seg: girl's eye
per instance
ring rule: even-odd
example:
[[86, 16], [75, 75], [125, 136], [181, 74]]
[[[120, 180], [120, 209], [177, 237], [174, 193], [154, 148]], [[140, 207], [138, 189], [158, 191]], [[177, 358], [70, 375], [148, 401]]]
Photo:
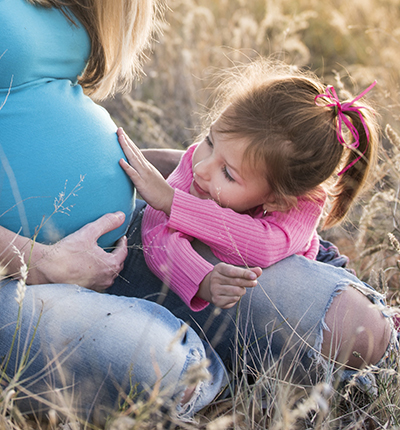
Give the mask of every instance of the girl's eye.
[[213, 144], [210, 139], [209, 136], [206, 136], [205, 140], [209, 147], [210, 146], [212, 148], [213, 148]]
[[229, 182], [233, 182], [235, 181], [229, 173], [226, 167], [227, 166], [223, 166], [222, 170], [225, 177]]

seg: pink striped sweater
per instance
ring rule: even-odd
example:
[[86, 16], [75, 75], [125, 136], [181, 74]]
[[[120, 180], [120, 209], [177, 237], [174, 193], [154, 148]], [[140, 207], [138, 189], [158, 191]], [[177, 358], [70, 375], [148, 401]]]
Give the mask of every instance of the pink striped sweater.
[[314, 260], [320, 247], [316, 229], [320, 219], [325, 199], [314, 201], [298, 198], [298, 207], [285, 212], [272, 212], [264, 216], [262, 207], [258, 207], [244, 214], [235, 212], [228, 208], [223, 208], [211, 200], [203, 200], [189, 194], [189, 190], [192, 180], [192, 156], [196, 145], [192, 145], [184, 154], [180, 163], [167, 181], [175, 190], [171, 212], [169, 218], [164, 212], [155, 210], [148, 205], [145, 210], [142, 225], [142, 236], [145, 258], [149, 268], [175, 292], [193, 311], [199, 311], [209, 304], [196, 296], [200, 283], [208, 273], [212, 271], [213, 266], [193, 250], [191, 242], [195, 237], [209, 246], [216, 257], [222, 261], [235, 265], [265, 268], [293, 254], [298, 254]]

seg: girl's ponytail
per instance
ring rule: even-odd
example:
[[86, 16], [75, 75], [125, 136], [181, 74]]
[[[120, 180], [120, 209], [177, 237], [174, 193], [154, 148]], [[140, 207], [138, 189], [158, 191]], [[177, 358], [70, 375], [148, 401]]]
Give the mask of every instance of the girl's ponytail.
[[[349, 149], [345, 158], [344, 168], [338, 173], [338, 179], [334, 187], [332, 205], [324, 223], [323, 228], [330, 228], [336, 224], [344, 218], [354, 200], [362, 189], [368, 177], [370, 171], [370, 167], [374, 165], [377, 156], [378, 136], [378, 126], [372, 109], [368, 105], [361, 106], [355, 103], [374, 86], [375, 82], [351, 102], [341, 104], [338, 100], [336, 94], [332, 88], [334, 96], [335, 102], [331, 104], [335, 110], [337, 125], [337, 136], [340, 143], [344, 146]], [[347, 126], [351, 134], [353, 139], [352, 143], [347, 144], [344, 139], [342, 133], [343, 123]]]

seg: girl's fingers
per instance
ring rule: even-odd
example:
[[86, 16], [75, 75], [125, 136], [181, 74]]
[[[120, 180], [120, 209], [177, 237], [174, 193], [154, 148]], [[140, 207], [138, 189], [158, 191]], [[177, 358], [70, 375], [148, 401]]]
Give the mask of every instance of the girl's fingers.
[[120, 145], [123, 150], [126, 157], [131, 164], [139, 163], [143, 165], [145, 158], [140, 150], [124, 132], [120, 132], [120, 133], [117, 132]]
[[243, 296], [246, 292], [246, 288], [242, 287], [229, 286], [225, 286], [223, 290], [222, 289], [219, 295], [222, 297], [231, 297], [232, 299], [236, 298], [238, 299]]
[[261, 277], [262, 271], [263, 270], [259, 267], [253, 267], [255, 268], [250, 268], [250, 272], [251, 270], [257, 277], [257, 279], [260, 275]]
[[[256, 280], [259, 275], [257, 272], [250, 269], [242, 268], [232, 265], [224, 263], [219, 263], [216, 267], [218, 273], [229, 278], [239, 278], [247, 280]], [[261, 274], [261, 268], [259, 273]]]
[[240, 299], [239, 296], [237, 299], [232, 301], [226, 302], [221, 302], [221, 304], [217, 304], [215, 303], [214, 302], [215, 306], [222, 308], [220, 309], [229, 309], [233, 307]]
[[136, 183], [140, 177], [137, 171], [128, 163], [124, 159], [120, 159], [119, 163], [122, 168], [132, 181], [137, 185]]
[[227, 278], [225, 284], [234, 287], [246, 289], [244, 288], [252, 288], [256, 286], [257, 286], [257, 280], [248, 280], [241, 278]]

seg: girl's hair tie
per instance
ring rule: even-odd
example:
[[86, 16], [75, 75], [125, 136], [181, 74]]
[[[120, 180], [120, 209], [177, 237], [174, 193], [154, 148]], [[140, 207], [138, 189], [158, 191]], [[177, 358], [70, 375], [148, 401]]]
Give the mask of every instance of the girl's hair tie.
[[[367, 142], [369, 142], [369, 130], [361, 113], [360, 109], [368, 108], [364, 106], [353, 106], [353, 104], [361, 98], [376, 85], [377, 81], [374, 81], [369, 87], [351, 101], [341, 104], [339, 99], [333, 86], [329, 85], [326, 89], [325, 93], [317, 95], [314, 100], [317, 106], [335, 107], [335, 116], [337, 116], [337, 127], [336, 129], [337, 137], [340, 143], [347, 148], [351, 149], [355, 149], [359, 147], [359, 133], [344, 113], [350, 111], [357, 112], [365, 130], [367, 138]], [[343, 123], [345, 124], [350, 131], [354, 139], [354, 143], [347, 144], [344, 139], [342, 131]], [[345, 172], [363, 157], [368, 147], [368, 143], [363, 153], [337, 174], [340, 175]], [[318, 103], [318, 99], [323, 97], [333, 101], [328, 104], [322, 104]]]

